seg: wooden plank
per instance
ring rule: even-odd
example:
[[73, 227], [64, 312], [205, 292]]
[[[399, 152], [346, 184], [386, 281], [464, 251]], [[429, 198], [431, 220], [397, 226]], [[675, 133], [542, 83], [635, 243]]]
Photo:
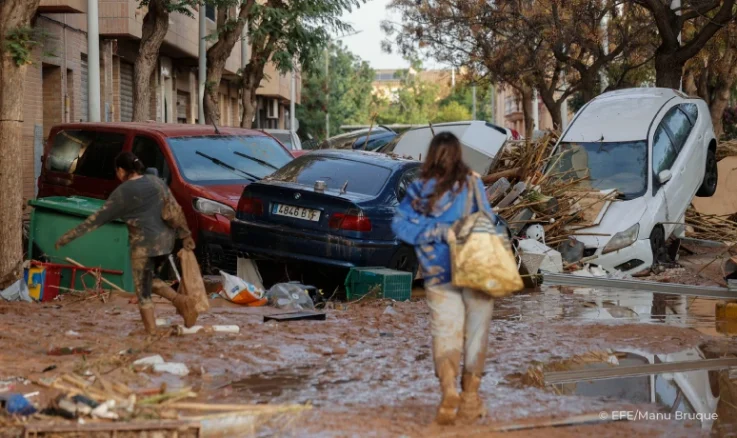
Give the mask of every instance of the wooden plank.
[[602, 380], [629, 377], [647, 376], [656, 374], [673, 373], [702, 370], [719, 370], [737, 367], [737, 358], [721, 358], [719, 359], [708, 359], [693, 361], [684, 361], [643, 365], [623, 366], [614, 366], [607, 368], [588, 369], [545, 373], [545, 380], [546, 384], [559, 384], [595, 380]]
[[74, 432], [111, 432], [134, 431], [181, 430], [193, 429], [199, 432], [201, 426], [198, 421], [167, 420], [162, 421], [145, 421], [141, 422], [89, 423], [85, 424], [71, 423], [62, 423], [34, 425], [30, 424], [25, 426], [25, 436], [30, 436], [30, 434], [47, 433]]
[[493, 207], [497, 208], [503, 208], [508, 206], [512, 204], [527, 188], [526, 183], [522, 182], [518, 182], [513, 188], [511, 192], [503, 199], [498, 204]]
[[492, 205], [499, 199], [508, 191], [511, 186], [510, 182], [505, 178], [501, 178], [491, 185], [486, 191], [487, 198]]
[[571, 426], [615, 421], [608, 418], [602, 419], [600, 413], [596, 413], [576, 415], [567, 417], [541, 420], [537, 421], [533, 420], [528, 422], [511, 423], [498, 426], [492, 428], [491, 432], [506, 432], [544, 428], [553, 427]]

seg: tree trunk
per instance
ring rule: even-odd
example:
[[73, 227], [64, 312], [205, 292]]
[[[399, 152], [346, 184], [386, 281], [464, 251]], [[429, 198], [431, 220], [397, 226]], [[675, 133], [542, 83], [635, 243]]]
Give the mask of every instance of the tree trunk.
[[23, 145], [22, 141], [23, 107], [25, 76], [32, 46], [28, 46], [28, 59], [21, 61], [15, 59], [6, 45], [6, 38], [15, 31], [29, 28], [37, 10], [40, 0], [3, 0], [0, 4], [0, 179], [0, 253], [0, 291], [6, 288], [22, 278], [23, 249], [22, 244], [22, 217], [23, 207], [22, 184], [23, 179], [22, 170]]
[[[207, 124], [220, 124], [219, 93], [219, 88], [226, 62], [234, 48], [236, 43], [240, 41], [249, 13], [254, 1], [249, 1], [244, 4], [239, 13], [239, 19], [235, 21], [228, 19], [228, 8], [218, 8], [217, 26], [219, 33], [217, 42], [207, 50], [207, 81], [205, 89], [204, 104], [205, 119]], [[230, 8], [230, 13], [235, 15], [235, 8]]]
[[662, 53], [659, 48], [655, 56], [656, 82], [657, 87], [669, 88], [677, 90], [681, 88], [681, 82], [684, 65], [685, 64], [677, 59], [675, 54], [669, 53]]
[[716, 138], [718, 139], [724, 134], [723, 119], [724, 112], [729, 104], [731, 86], [733, 82], [730, 77], [730, 81], [729, 85], [725, 84], [721, 84], [715, 91], [710, 106], [710, 111], [714, 130]]
[[257, 96], [256, 92], [260, 85], [263, 75], [264, 64], [257, 62], [251, 61], [246, 67], [243, 73], [242, 92], [243, 113], [241, 127], [246, 128], [252, 128], [253, 120], [257, 110]]
[[562, 100], [556, 101], [554, 95], [555, 91], [551, 91], [547, 89], [543, 89], [538, 92], [546, 108], [551, 116], [552, 121], [554, 130], [560, 130], [562, 126], [562, 115], [561, 108]]
[[139, 52], [134, 68], [133, 113], [132, 121], [137, 122], [142, 122], [153, 118], [149, 111], [150, 95], [150, 86], [152, 75], [156, 67], [160, 48], [166, 36], [169, 26], [169, 13], [165, 8], [162, 0], [150, 0], [148, 10], [143, 20], [142, 31]]
[[524, 136], [527, 138], [532, 138], [535, 129], [534, 125], [533, 108], [533, 91], [531, 87], [524, 86], [517, 90], [521, 92], [523, 116], [524, 118], [525, 132]]

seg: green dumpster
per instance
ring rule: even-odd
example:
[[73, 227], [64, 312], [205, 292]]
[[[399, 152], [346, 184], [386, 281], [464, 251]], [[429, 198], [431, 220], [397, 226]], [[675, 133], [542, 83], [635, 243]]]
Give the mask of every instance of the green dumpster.
[[[134, 292], [134, 287], [131, 272], [130, 252], [128, 240], [128, 232], [126, 224], [120, 221], [109, 223], [77, 239], [58, 250], [54, 247], [57, 240], [69, 230], [77, 226], [102, 206], [105, 201], [83, 197], [50, 197], [30, 201], [29, 203], [33, 208], [30, 225], [28, 250], [32, 257], [44, 254], [54, 263], [67, 264], [66, 258], [72, 259], [87, 267], [122, 271], [124, 275], [103, 274], [104, 278], [128, 292]], [[79, 272], [76, 276], [76, 284], [71, 286], [71, 272], [62, 272], [61, 286], [81, 290], [94, 287], [94, 280], [88, 276], [83, 277]]]

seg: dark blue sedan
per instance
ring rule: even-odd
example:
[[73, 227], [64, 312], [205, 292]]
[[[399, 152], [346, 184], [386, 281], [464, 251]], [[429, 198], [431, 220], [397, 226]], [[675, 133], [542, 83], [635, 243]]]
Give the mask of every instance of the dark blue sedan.
[[382, 266], [409, 272], [417, 272], [417, 262], [413, 249], [397, 241], [391, 229], [391, 222], [397, 205], [405, 194], [409, 184], [420, 175], [420, 162], [392, 158], [386, 155], [369, 152], [336, 150], [320, 150], [295, 159], [266, 179], [249, 185], [245, 188], [239, 203], [236, 219], [232, 221], [231, 232], [233, 242], [240, 252], [257, 259], [310, 262], [345, 268], [360, 266]]

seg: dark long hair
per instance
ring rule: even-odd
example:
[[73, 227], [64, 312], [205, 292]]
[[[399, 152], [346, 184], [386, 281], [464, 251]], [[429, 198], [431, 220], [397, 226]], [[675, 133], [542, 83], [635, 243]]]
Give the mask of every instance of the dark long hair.
[[462, 160], [462, 150], [460, 141], [455, 135], [449, 132], [441, 132], [433, 137], [430, 143], [427, 156], [421, 170], [421, 180], [426, 181], [432, 179], [436, 180], [434, 191], [423, 205], [414, 205], [415, 209], [426, 214], [430, 213], [439, 199], [446, 193], [450, 191], [458, 192], [464, 187], [471, 170]]
[[136, 155], [131, 152], [120, 152], [115, 159], [115, 169], [120, 168], [124, 170], [128, 176], [134, 173], [140, 175], [144, 174], [145, 170], [145, 167], [141, 161]]

